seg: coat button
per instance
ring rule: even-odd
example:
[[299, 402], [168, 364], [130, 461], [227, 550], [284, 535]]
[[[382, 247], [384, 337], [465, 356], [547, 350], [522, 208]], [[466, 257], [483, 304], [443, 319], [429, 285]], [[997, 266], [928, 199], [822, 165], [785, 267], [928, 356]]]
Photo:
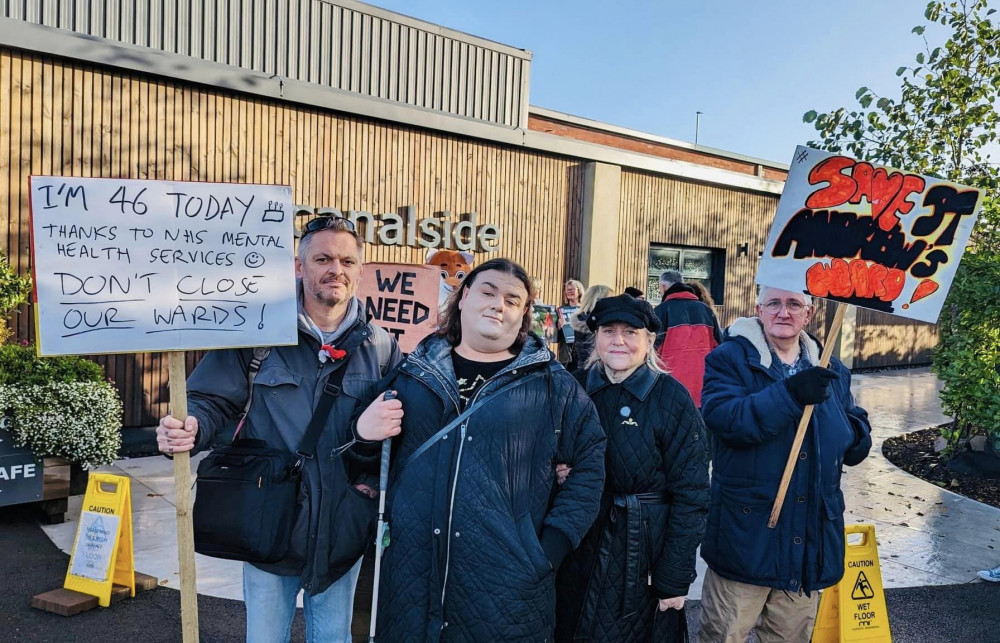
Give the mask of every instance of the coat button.
[[467, 440], [470, 441], [472, 441], [472, 436], [468, 436]]
[[743, 513], [746, 514], [750, 514], [751, 512], [751, 511], [750, 507], [746, 506], [744, 506], [743, 509]]
[[803, 460], [807, 458], [807, 455], [804, 451], [800, 453], [799, 458], [801, 460]]
[[444, 435], [446, 436], [443, 436], [442, 440], [446, 440], [448, 439], [448, 435]]
[[459, 537], [460, 537], [460, 532], [456, 531], [454, 535], [456, 538]]
[[434, 534], [436, 535], [440, 535], [440, 530], [439, 528], [435, 528], [433, 531]]
[[798, 544], [797, 545], [802, 543], [802, 539], [799, 537], [795, 537], [793, 540], [794, 544]]
[[797, 502], [802, 503], [804, 503], [806, 499], [805, 498], [804, 496], [798, 496], [797, 498]]

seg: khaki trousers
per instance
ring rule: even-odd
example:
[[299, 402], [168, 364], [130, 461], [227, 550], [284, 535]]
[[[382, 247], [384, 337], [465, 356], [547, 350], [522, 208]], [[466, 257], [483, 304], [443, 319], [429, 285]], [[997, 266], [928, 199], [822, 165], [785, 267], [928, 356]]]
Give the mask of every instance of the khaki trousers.
[[814, 591], [809, 595], [747, 584], [729, 580], [708, 569], [706, 573], [702, 593], [702, 608], [698, 641], [705, 643], [745, 643], [750, 630], [755, 629], [757, 637], [761, 643], [809, 643], [817, 611], [819, 592]]

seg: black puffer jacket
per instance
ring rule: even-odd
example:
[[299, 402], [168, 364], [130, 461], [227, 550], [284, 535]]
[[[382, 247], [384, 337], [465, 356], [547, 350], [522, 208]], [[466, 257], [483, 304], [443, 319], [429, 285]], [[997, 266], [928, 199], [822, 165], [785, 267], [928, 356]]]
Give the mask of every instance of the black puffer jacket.
[[578, 550], [569, 556], [559, 572], [557, 640], [628, 641], [672, 640], [669, 633], [658, 629], [654, 638], [654, 619], [670, 618], [670, 614], [657, 613], [657, 598], [684, 596], [695, 577], [696, 551], [704, 532], [709, 503], [706, 433], [702, 419], [685, 388], [671, 377], [642, 366], [621, 384], [611, 384], [600, 366], [578, 374], [596, 406], [607, 435], [606, 480], [600, 515]]
[[[461, 426], [400, 471], [412, 452], [458, 415], [458, 395], [448, 342], [437, 336], [426, 338], [404, 362], [390, 387], [397, 390], [405, 412], [401, 437], [394, 440], [394, 461], [389, 490], [391, 542], [383, 557], [377, 636], [379, 641], [550, 641], [555, 623], [555, 589], [553, 565], [578, 544], [597, 515], [604, 474], [605, 439], [592, 404], [574, 378], [558, 365], [538, 338], [532, 334], [516, 360], [487, 382], [477, 396], [486, 403]], [[554, 463], [567, 462], [575, 468], [571, 482], [555, 486]], [[518, 379], [524, 384], [495, 395], [497, 390]]]
[[584, 369], [594, 349], [595, 343], [595, 337], [593, 333], [587, 329], [585, 331], [575, 330], [576, 338], [574, 343], [571, 348], [573, 352], [572, 371], [576, 372]]

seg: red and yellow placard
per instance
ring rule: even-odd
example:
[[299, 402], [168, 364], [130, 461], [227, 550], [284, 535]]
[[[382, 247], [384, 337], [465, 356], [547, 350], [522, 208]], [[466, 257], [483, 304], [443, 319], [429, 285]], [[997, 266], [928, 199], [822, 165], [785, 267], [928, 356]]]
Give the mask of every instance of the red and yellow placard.
[[904, 317], [935, 323], [972, 231], [982, 200], [982, 191], [937, 178], [873, 165], [848, 157], [798, 146], [757, 273], [757, 283], [869, 308]]

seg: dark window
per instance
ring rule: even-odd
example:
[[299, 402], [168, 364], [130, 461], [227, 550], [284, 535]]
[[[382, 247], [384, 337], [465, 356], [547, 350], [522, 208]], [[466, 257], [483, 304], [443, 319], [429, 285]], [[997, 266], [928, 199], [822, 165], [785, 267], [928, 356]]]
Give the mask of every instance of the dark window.
[[650, 245], [646, 290], [648, 302], [655, 305], [661, 302], [660, 294], [659, 279], [661, 273], [667, 270], [679, 271], [686, 282], [699, 281], [710, 292], [717, 305], [723, 305], [724, 285], [724, 250], [718, 249], [660, 245]]

